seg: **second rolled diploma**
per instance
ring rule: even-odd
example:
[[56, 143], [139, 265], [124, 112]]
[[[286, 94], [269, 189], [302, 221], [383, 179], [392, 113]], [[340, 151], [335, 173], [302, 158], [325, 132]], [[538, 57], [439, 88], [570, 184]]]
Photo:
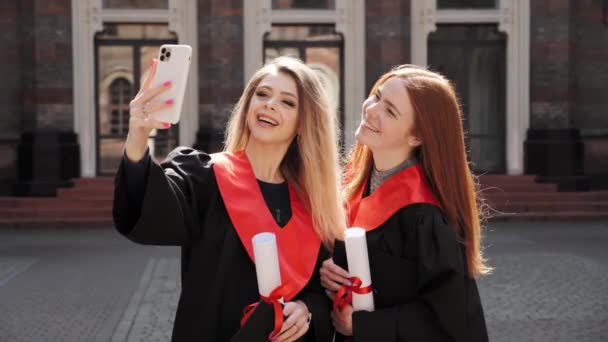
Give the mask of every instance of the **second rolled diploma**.
[[[361, 279], [361, 288], [371, 287], [371, 275], [369, 262], [366, 235], [366, 231], [361, 228], [354, 227], [345, 230], [345, 246], [349, 273], [353, 277]], [[374, 311], [374, 302], [373, 293], [370, 291], [364, 294], [359, 294], [353, 291], [352, 304], [354, 311], [366, 310], [367, 311]]]

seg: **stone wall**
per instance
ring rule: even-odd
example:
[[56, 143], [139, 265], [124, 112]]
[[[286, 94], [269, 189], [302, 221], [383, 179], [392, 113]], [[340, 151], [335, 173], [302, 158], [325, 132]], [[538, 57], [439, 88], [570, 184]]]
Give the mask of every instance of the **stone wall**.
[[199, 110], [200, 129], [211, 135], [211, 149], [220, 149], [224, 129], [232, 108], [242, 93], [244, 86], [243, 76], [244, 72], [243, 53], [243, 5], [242, 0], [211, 0], [198, 3], [199, 65]]
[[387, 0], [383, 1], [367, 0], [365, 4], [366, 8], [366, 83], [365, 90], [366, 94], [370, 91], [372, 86], [379, 77], [396, 65], [402, 64], [410, 62], [410, 0]]

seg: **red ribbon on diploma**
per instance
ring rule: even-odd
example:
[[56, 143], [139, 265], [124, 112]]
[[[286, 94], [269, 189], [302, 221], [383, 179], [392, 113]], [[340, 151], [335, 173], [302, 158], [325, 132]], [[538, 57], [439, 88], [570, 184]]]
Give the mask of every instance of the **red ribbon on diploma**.
[[372, 288], [371, 284], [365, 287], [361, 287], [362, 281], [357, 277], [352, 277], [349, 279], [352, 285], [350, 286], [344, 284], [338, 291], [334, 299], [333, 304], [333, 310], [340, 309], [338, 310], [342, 311], [346, 305], [351, 304], [352, 300], [352, 293], [363, 294], [367, 294], [372, 292]]
[[[260, 296], [261, 301], [263, 301], [272, 305], [274, 310], [275, 320], [274, 329], [269, 336], [269, 340], [273, 340], [280, 331], [282, 327], [284, 319], [283, 316], [283, 312], [281, 304], [279, 300], [284, 297], [287, 292], [288, 288], [282, 285], [276, 288], [271, 292], [269, 296]], [[245, 307], [243, 313], [243, 317], [240, 322], [241, 326], [243, 326], [259, 303], [259, 302], [248, 305], [249, 306]]]

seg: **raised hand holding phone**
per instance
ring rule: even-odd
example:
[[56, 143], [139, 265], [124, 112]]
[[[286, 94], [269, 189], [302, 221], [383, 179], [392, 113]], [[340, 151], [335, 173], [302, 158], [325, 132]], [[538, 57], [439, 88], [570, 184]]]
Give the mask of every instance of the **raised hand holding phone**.
[[136, 96], [130, 103], [130, 110], [129, 131], [125, 146], [125, 153], [130, 160], [137, 161], [142, 159], [147, 148], [148, 138], [153, 129], [168, 129], [172, 123], [178, 122], [186, 86], [191, 56], [191, 48], [186, 45], [163, 45], [159, 50], [159, 56], [153, 60], [140, 89]]
[[148, 138], [153, 129], [167, 129], [172, 125], [167, 122], [162, 122], [151, 118], [151, 114], [157, 111], [166, 109], [172, 106], [173, 102], [169, 100], [158, 100], [157, 96], [162, 93], [167, 91], [171, 86], [171, 81], [165, 81], [161, 86], [151, 87], [152, 82], [155, 76], [157, 67], [157, 60], [154, 58], [140, 89], [130, 104], [129, 130], [125, 145], [125, 151], [127, 158], [133, 161], [138, 161], [142, 159], [147, 148]]

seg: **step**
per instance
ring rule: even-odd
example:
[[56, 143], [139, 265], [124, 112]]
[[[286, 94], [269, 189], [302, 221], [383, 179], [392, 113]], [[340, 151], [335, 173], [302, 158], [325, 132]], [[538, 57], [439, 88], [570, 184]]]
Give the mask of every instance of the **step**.
[[570, 201], [608, 201], [608, 191], [584, 192], [566, 192], [544, 193], [537, 193], [533, 192], [523, 193], [512, 193], [500, 191], [484, 191], [479, 194], [481, 197], [491, 201]]
[[84, 226], [87, 228], [95, 227], [112, 228], [114, 225], [112, 220], [107, 218], [74, 217], [66, 218], [15, 218], [7, 219], [0, 216], [0, 228], [10, 228], [14, 229], [29, 228], [76, 228]]
[[508, 202], [501, 205], [496, 205], [492, 208], [502, 212], [512, 212], [516, 213], [529, 212], [560, 212], [564, 211], [587, 212], [604, 212], [608, 213], [608, 202], [562, 202], [536, 202]]
[[525, 184], [509, 184], [491, 185], [487, 185], [482, 183], [479, 188], [482, 191], [493, 191], [516, 192], [557, 192], [557, 185], [553, 184], [541, 184], [537, 183]]
[[57, 189], [57, 197], [60, 198], [113, 198], [114, 188], [113, 186], [109, 188], [90, 189], [84, 188], [73, 188]]
[[33, 197], [29, 198], [17, 197], [0, 197], [0, 208], [95, 208], [112, 207], [113, 203], [113, 198], [82, 199], [60, 199], [53, 197]]
[[88, 218], [103, 218], [112, 219], [112, 208], [100, 208], [76, 209], [68, 208], [64, 209], [48, 208], [0, 208], [0, 218], [10, 219], [13, 218], [70, 218], [77, 218], [81, 217]]
[[113, 186], [114, 184], [114, 178], [112, 177], [97, 177], [93, 178], [75, 178], [71, 180], [73, 181], [75, 186], [86, 186], [105, 185], [109, 185]]
[[525, 176], [518, 175], [514, 176], [508, 175], [482, 175], [477, 177], [479, 181], [479, 183], [484, 184], [499, 184], [503, 183], [512, 184], [530, 184], [535, 183], [536, 176], [532, 175], [523, 175]]
[[604, 212], [588, 212], [566, 211], [560, 212], [529, 212], [513, 214], [503, 214], [493, 213], [489, 219], [491, 221], [536, 221], [561, 220], [603, 220], [608, 219], [608, 213]]

